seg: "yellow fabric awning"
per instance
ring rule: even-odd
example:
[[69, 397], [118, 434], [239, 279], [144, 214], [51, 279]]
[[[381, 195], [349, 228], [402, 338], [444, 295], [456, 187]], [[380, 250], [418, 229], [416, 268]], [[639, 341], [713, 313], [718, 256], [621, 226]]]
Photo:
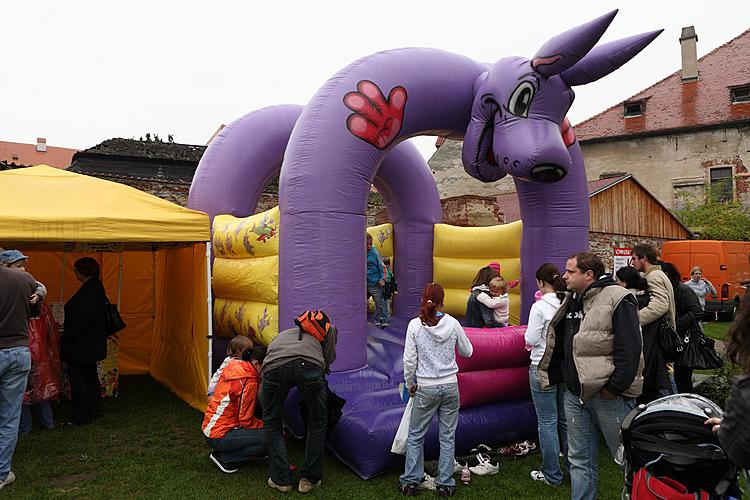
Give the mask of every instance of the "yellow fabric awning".
[[193, 211], [125, 185], [58, 169], [44, 165], [0, 172], [0, 240], [11, 241], [82, 242], [190, 242], [210, 240], [208, 216], [201, 212]]

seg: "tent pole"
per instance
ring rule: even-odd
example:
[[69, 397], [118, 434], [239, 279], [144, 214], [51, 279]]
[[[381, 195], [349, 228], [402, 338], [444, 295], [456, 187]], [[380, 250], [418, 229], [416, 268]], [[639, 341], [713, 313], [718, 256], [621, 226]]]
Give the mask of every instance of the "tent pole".
[[121, 249], [119, 256], [119, 263], [118, 284], [118, 288], [117, 305], [118, 311], [121, 310], [121, 298], [122, 288], [123, 254], [123, 250]]
[[213, 340], [212, 335], [213, 326], [212, 313], [212, 297], [211, 274], [211, 241], [206, 241], [206, 263], [207, 285], [207, 295], [208, 329], [208, 380], [210, 380], [212, 376], [212, 344]]
[[65, 282], [66, 260], [66, 253], [63, 249], [62, 258], [61, 274], [60, 289], [60, 302], [64, 302], [64, 288]]

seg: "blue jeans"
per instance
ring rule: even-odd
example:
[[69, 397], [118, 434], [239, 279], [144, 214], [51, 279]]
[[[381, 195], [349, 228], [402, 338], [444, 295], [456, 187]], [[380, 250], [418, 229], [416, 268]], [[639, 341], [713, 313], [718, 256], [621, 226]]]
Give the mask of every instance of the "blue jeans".
[[23, 404], [22, 407], [19, 429], [19, 433], [23, 435], [29, 434], [32, 430], [32, 414], [36, 417], [40, 426], [48, 430], [54, 428], [54, 422], [53, 411], [49, 401], [41, 401], [34, 404]]
[[455, 433], [458, 422], [459, 408], [459, 395], [457, 383], [432, 386], [418, 387], [415, 397], [410, 419], [405, 458], [405, 472], [400, 477], [400, 484], [420, 484], [424, 474], [424, 460], [423, 447], [425, 436], [430, 426], [434, 413], [438, 413], [440, 452], [436, 485], [455, 486], [455, 481], [453, 477], [453, 467], [455, 443]]
[[297, 387], [301, 398], [305, 403], [308, 413], [307, 432], [305, 448], [304, 466], [300, 471], [300, 477], [315, 483], [322, 478], [328, 414], [327, 409], [327, 388], [323, 368], [312, 362], [300, 359], [296, 359], [263, 373], [259, 399], [263, 412], [263, 419], [266, 436], [269, 458], [270, 477], [278, 485], [291, 485], [292, 481], [286, 446], [282, 432], [283, 424], [282, 420], [283, 404], [291, 387]]
[[563, 479], [563, 473], [560, 466], [559, 456], [561, 449], [567, 458], [567, 429], [564, 410], [564, 396], [565, 390], [564, 385], [561, 384], [542, 391], [537, 376], [537, 365], [530, 365], [529, 374], [531, 393], [537, 417], [539, 441], [542, 458], [540, 470], [548, 481], [556, 486], [561, 484]]
[[28, 375], [31, 367], [31, 356], [28, 347], [14, 347], [16, 348], [0, 349], [0, 480], [5, 480], [11, 470], [12, 457], [17, 441], [21, 408]]
[[570, 463], [571, 495], [572, 500], [586, 499], [595, 500], [597, 496], [598, 470], [598, 436], [597, 429], [601, 432], [615, 461], [621, 465], [620, 440], [620, 430], [622, 421], [633, 407], [634, 400], [618, 397], [612, 400], [605, 399], [598, 393], [591, 399], [582, 404], [578, 396], [566, 389], [564, 397], [564, 404], [568, 435], [568, 458]]
[[387, 325], [390, 323], [390, 318], [384, 297], [384, 287], [380, 287], [376, 284], [372, 285], [368, 284], [367, 289], [368, 295], [372, 296], [375, 304], [374, 322], [376, 326]]
[[220, 460], [230, 466], [235, 465], [239, 465], [251, 459], [265, 456], [267, 451], [266, 445], [265, 432], [262, 428], [256, 429], [236, 428], [231, 430], [221, 438], [207, 438], [207, 442], [210, 447], [214, 449]]

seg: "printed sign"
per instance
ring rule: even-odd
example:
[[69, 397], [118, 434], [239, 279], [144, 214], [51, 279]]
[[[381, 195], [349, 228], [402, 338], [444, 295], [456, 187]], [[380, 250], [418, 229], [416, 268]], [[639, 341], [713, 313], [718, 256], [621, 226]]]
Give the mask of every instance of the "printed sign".
[[632, 248], [616, 247], [614, 248], [613, 263], [613, 274], [617, 272], [620, 268], [629, 266], [631, 262], [631, 258]]

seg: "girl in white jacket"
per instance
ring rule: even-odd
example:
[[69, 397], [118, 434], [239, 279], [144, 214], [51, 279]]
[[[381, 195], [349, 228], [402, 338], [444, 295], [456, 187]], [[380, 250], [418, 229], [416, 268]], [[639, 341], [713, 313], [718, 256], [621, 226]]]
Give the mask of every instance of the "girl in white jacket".
[[550, 263], [545, 263], [536, 272], [537, 285], [542, 295], [541, 299], [534, 303], [530, 310], [528, 324], [525, 334], [525, 342], [531, 349], [531, 364], [529, 370], [529, 376], [532, 398], [536, 410], [542, 462], [540, 469], [531, 471], [531, 479], [559, 487], [563, 480], [563, 475], [559, 461], [560, 447], [567, 456], [567, 432], [563, 403], [564, 385], [562, 384], [541, 391], [537, 374], [537, 369], [546, 347], [546, 334], [551, 320], [563, 301], [566, 286], [557, 267]]
[[424, 474], [424, 464], [423, 447], [425, 436], [434, 414], [438, 412], [440, 451], [436, 489], [438, 496], [451, 496], [455, 490], [455, 481], [453, 477], [453, 468], [455, 441], [455, 431], [458, 423], [459, 399], [457, 376], [458, 369], [455, 356], [456, 348], [462, 357], [471, 357], [473, 348], [462, 327], [455, 318], [442, 312], [444, 291], [439, 284], [429, 283], [423, 291], [419, 317], [410, 321], [407, 329], [403, 359], [405, 382], [414, 401], [410, 421], [405, 460], [405, 472], [400, 478], [400, 488], [403, 493], [410, 496], [416, 494], [416, 489]]

